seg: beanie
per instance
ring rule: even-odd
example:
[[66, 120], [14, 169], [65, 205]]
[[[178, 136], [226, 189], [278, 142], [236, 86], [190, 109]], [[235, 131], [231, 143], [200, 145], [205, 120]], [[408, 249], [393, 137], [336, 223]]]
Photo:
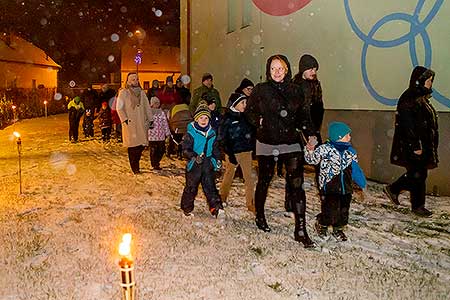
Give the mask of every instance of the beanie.
[[209, 79], [213, 80], [213, 78], [211, 74], [209, 73], [204, 73], [202, 77], [202, 82], [204, 82], [204, 81]]
[[337, 141], [341, 139], [346, 135], [351, 132], [351, 131], [350, 127], [346, 124], [342, 122], [333, 122], [329, 124], [328, 131], [328, 135], [330, 140], [333, 141]]
[[201, 99], [204, 100], [202, 101], [208, 105], [213, 104], [211, 103], [216, 103], [217, 106], [216, 99], [214, 97], [207, 92], [205, 92], [201, 95]]
[[241, 101], [246, 100], [247, 100], [247, 96], [239, 93], [232, 93], [228, 101], [228, 105], [227, 105], [229, 108], [234, 107], [240, 103]]
[[252, 81], [246, 78], [244, 78], [241, 82], [239, 86], [235, 91], [237, 93], [242, 93], [240, 94], [244, 93], [241, 91], [245, 88], [250, 87], [254, 87], [254, 85]]
[[204, 101], [201, 101], [198, 106], [194, 114], [194, 121], [196, 121], [197, 122], [200, 117], [204, 115], [206, 115], [210, 120], [211, 116], [211, 113], [207, 105]]
[[159, 98], [158, 98], [154, 96], [152, 97], [151, 97], [150, 101], [150, 105], [151, 107], [158, 106], [159, 108], [160, 102]]
[[319, 69], [319, 65], [317, 60], [311, 55], [307, 54], [305, 54], [300, 58], [299, 65], [299, 74], [303, 74], [303, 72], [309, 69], [314, 68]]

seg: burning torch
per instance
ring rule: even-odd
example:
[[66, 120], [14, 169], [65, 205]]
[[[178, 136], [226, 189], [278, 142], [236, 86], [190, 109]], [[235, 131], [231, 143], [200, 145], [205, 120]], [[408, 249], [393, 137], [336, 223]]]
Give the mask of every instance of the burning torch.
[[21, 137], [20, 133], [16, 132], [13, 133], [13, 134], [16, 138], [18, 154], [18, 164], [19, 186], [19, 191], [21, 195], [22, 193], [22, 187], [21, 168], [21, 154], [22, 144]]
[[135, 300], [135, 285], [134, 266], [132, 257], [130, 252], [131, 239], [132, 237], [130, 233], [125, 233], [122, 238], [122, 241], [119, 246], [119, 253], [121, 257], [119, 263], [120, 270], [121, 276], [122, 298], [124, 300]]
[[44, 101], [45, 113], [45, 118], [47, 118], [47, 107], [48, 101], [46, 100]]

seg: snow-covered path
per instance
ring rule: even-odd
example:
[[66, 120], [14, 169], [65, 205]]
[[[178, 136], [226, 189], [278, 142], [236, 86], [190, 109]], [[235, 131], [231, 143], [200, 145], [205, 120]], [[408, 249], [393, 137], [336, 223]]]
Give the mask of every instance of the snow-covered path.
[[[2, 264], [0, 271], [0, 299], [120, 299], [117, 247], [123, 232], [133, 232], [133, 254], [136, 260], [136, 277], [139, 299], [448, 299], [450, 292], [450, 197], [427, 197], [427, 205], [434, 213], [431, 219], [423, 219], [410, 214], [406, 196], [400, 198], [403, 205], [395, 209], [383, 195], [379, 184], [371, 183], [365, 196], [355, 195], [351, 208], [348, 242], [338, 243], [331, 238], [327, 241], [319, 241], [312, 229], [313, 220], [320, 208], [311, 173], [306, 175], [308, 225], [312, 236], [320, 245], [316, 250], [306, 250], [293, 240], [293, 219], [283, 216], [284, 182], [280, 177], [273, 180], [267, 204], [267, 218], [273, 232], [267, 234], [257, 230], [251, 214], [246, 211], [243, 184], [236, 179], [230, 197], [231, 204], [226, 210], [226, 220], [217, 220], [209, 217], [202, 193], [196, 203], [195, 218], [184, 218], [178, 207], [184, 181], [183, 162], [163, 158], [163, 171], [155, 172], [150, 169], [147, 150], [141, 163], [144, 173], [138, 177], [130, 174], [126, 150], [115, 143], [105, 145], [95, 139], [72, 144], [67, 141], [67, 115], [22, 121], [0, 132], [0, 257]], [[15, 129], [23, 135], [23, 195], [18, 195], [17, 150], [12, 134]]]

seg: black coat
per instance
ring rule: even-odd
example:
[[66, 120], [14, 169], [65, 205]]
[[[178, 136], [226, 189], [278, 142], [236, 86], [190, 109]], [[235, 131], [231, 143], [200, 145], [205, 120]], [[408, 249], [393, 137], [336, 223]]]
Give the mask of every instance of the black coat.
[[322, 98], [322, 91], [320, 81], [316, 80], [306, 80], [300, 77], [295, 76], [293, 82], [300, 86], [304, 94], [305, 102], [309, 106], [310, 110], [311, 120], [313, 124], [315, 133], [319, 138], [324, 114], [324, 106]]
[[255, 131], [254, 127], [250, 124], [244, 114], [239, 112], [235, 112], [230, 110], [225, 113], [222, 123], [219, 128], [218, 142], [225, 153], [230, 156], [239, 153], [244, 152], [253, 151], [255, 147]]
[[[420, 66], [415, 68], [411, 77], [410, 86], [400, 97], [397, 106], [397, 111], [395, 121], [395, 129], [392, 146], [391, 155], [391, 163], [397, 165], [405, 167], [413, 165], [422, 165], [429, 169], [437, 168], [438, 162], [438, 155], [437, 151], [439, 138], [438, 133], [437, 115], [429, 100], [431, 96], [431, 91], [423, 86], [424, 78], [423, 74], [427, 71], [432, 71]], [[417, 150], [422, 150], [422, 155], [417, 155], [413, 152]], [[434, 76], [434, 73], [425, 73], [425, 77], [430, 75]]]
[[282, 83], [275, 82], [271, 79], [270, 72], [270, 64], [273, 58], [272, 56], [267, 60], [266, 73], [267, 81], [256, 85], [247, 103], [247, 107], [245, 113], [250, 123], [257, 128], [256, 139], [260, 142], [272, 145], [304, 143], [301, 132], [302, 130], [307, 136], [314, 135], [308, 104], [307, 106], [302, 92], [300, 86], [291, 82], [291, 75], [289, 63], [284, 56], [278, 56], [285, 61], [288, 66], [289, 70]]

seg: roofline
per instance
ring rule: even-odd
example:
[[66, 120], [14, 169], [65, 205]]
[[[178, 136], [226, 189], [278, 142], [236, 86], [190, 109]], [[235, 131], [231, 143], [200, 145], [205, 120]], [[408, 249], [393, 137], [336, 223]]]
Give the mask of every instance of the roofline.
[[63, 68], [59, 65], [55, 63], [57, 65], [52, 65], [40, 64], [34, 63], [23, 61], [10, 60], [4, 59], [0, 59], [0, 62], [5, 62], [21, 64], [26, 64], [38, 66], [49, 67], [56, 69], [61, 69]]

